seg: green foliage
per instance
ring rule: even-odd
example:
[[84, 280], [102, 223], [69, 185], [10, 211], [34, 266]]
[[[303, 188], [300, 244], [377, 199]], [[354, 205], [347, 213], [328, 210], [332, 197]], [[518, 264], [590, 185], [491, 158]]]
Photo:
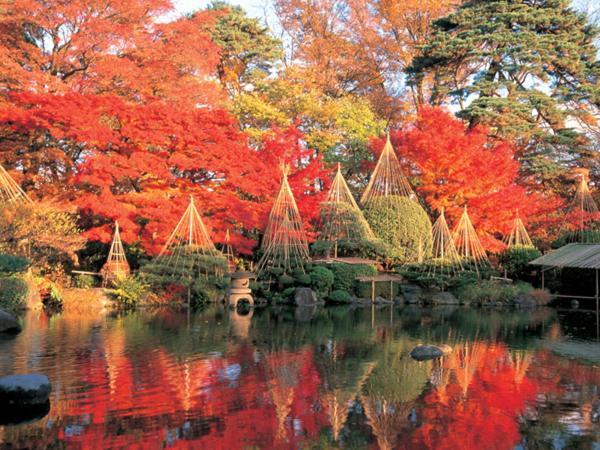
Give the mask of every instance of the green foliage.
[[0, 254], [0, 273], [9, 274], [13, 274], [22, 272], [26, 270], [30, 265], [29, 260], [23, 257], [7, 254]]
[[24, 308], [28, 292], [27, 284], [20, 278], [10, 276], [12, 277], [0, 277], [0, 309], [11, 311], [14, 311], [18, 309]]
[[529, 262], [541, 256], [541, 252], [534, 247], [526, 246], [512, 246], [501, 252], [499, 256], [499, 263], [506, 270], [507, 274], [510, 278], [520, 279], [524, 279], [532, 272], [533, 267], [529, 266]]
[[310, 272], [311, 286], [316, 292], [322, 296], [326, 296], [330, 291], [334, 283], [334, 274], [328, 269], [322, 266], [317, 266]]
[[527, 168], [541, 177], [555, 177], [562, 170], [573, 165], [573, 158], [590, 157], [594, 155], [579, 131], [567, 126], [567, 119], [576, 117], [586, 121], [594, 112], [590, 105], [598, 105], [600, 90], [598, 83], [597, 49], [594, 44], [599, 35], [598, 27], [590, 26], [586, 16], [573, 10], [570, 0], [553, 0], [534, 2], [498, 0], [463, 2], [457, 11], [433, 23], [433, 36], [409, 69], [412, 84], [418, 86], [433, 74], [434, 84], [429, 102], [438, 105], [453, 99], [462, 109], [459, 114], [473, 124], [487, 125], [503, 138], [516, 139], [527, 148], [526, 154]]
[[148, 294], [150, 286], [144, 282], [141, 278], [133, 276], [132, 277], [120, 278], [115, 280], [113, 288], [107, 291], [108, 293], [113, 300], [120, 306], [125, 307], [132, 307], [137, 305]]
[[554, 249], [559, 248], [570, 243], [600, 243], [600, 230], [584, 230], [582, 231], [573, 231], [567, 232], [563, 234], [550, 245]]
[[374, 266], [363, 264], [357, 264], [357, 265], [341, 263], [328, 264], [327, 268], [334, 274], [334, 287], [339, 290], [350, 292], [354, 292], [357, 286], [356, 278], [360, 276], [373, 276], [377, 275], [377, 271]]
[[412, 264], [403, 266], [398, 269], [399, 273], [408, 281], [419, 285], [425, 288], [436, 288], [442, 290], [456, 289], [468, 284], [475, 283], [480, 278], [485, 278], [492, 275], [481, 271], [479, 276], [475, 270], [460, 270], [453, 272], [450, 267], [444, 270], [440, 266], [425, 262], [420, 264]]
[[209, 5], [209, 9], [219, 11], [228, 10], [220, 17], [212, 31], [212, 37], [214, 41], [220, 48], [220, 62], [217, 67], [220, 80], [223, 85], [234, 93], [239, 92], [243, 84], [248, 83], [253, 71], [260, 71], [268, 74], [273, 66], [283, 55], [282, 42], [270, 35], [268, 28], [262, 26], [258, 19], [248, 17], [243, 8], [223, 1], [214, 1]]
[[431, 253], [432, 241], [431, 224], [427, 214], [418, 202], [405, 197], [397, 196], [375, 197], [364, 209], [364, 214], [374, 233], [385, 245], [385, 257], [401, 264], [415, 262], [427, 257]]
[[496, 281], [486, 280], [481, 280], [475, 283], [465, 285], [457, 289], [454, 293], [459, 300], [467, 304], [477, 304], [481, 305], [490, 304], [509, 304], [520, 294], [528, 294], [532, 292], [533, 288], [530, 284], [526, 283], [506, 284], [500, 283]]
[[282, 288], [287, 287], [294, 284], [295, 279], [291, 276], [286, 274], [284, 274], [279, 277], [278, 282], [278, 283], [281, 289]]
[[351, 294], [347, 291], [346, 290], [336, 289], [331, 292], [327, 298], [328, 302], [333, 303], [350, 303], [352, 302], [352, 298]]
[[85, 274], [77, 274], [73, 279], [73, 283], [76, 288], [85, 289], [89, 289], [93, 288], [96, 284], [96, 281], [93, 276]]

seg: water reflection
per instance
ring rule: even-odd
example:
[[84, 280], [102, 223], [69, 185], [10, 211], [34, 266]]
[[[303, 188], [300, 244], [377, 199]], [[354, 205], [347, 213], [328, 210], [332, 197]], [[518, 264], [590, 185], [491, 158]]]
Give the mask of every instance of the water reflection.
[[[543, 308], [532, 312], [445, 307], [426, 309], [410, 307], [401, 308], [365, 309], [332, 308], [307, 311], [273, 308], [243, 312], [215, 307], [190, 315], [169, 310], [143, 311], [105, 316], [27, 314], [23, 333], [15, 338], [0, 340], [0, 374], [33, 371], [46, 373], [54, 384], [50, 414], [36, 423], [0, 427], [0, 446], [15, 448], [66, 446], [74, 448], [164, 447], [193, 448], [383, 448], [550, 448], [554, 445], [588, 447], [600, 444], [600, 370], [597, 366], [600, 350], [595, 340], [595, 320], [575, 319], [566, 313]], [[414, 345], [425, 342], [450, 344], [455, 351], [436, 361], [416, 362], [407, 355]]]

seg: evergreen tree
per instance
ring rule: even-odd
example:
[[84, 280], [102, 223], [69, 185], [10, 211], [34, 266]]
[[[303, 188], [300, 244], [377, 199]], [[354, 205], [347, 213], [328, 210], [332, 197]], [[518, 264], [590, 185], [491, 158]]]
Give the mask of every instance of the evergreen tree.
[[412, 83], [419, 83], [425, 76], [434, 75], [430, 102], [437, 105], [452, 102], [460, 106], [459, 115], [469, 121], [470, 125], [485, 124], [499, 137], [516, 140], [523, 151], [523, 161], [528, 172], [545, 181], [554, 180], [565, 168], [575, 164], [592, 165], [590, 159], [598, 157], [576, 122], [589, 123], [600, 106], [599, 67], [594, 41], [599, 37], [599, 29], [590, 24], [586, 15], [571, 9], [569, 0], [473, 0], [463, 5], [455, 12], [435, 22], [432, 40], [425, 46], [423, 55], [414, 59], [410, 72]]
[[221, 48], [220, 59], [217, 69], [219, 78], [222, 84], [229, 90], [230, 94], [239, 94], [244, 83], [248, 82], [253, 72], [258, 71], [269, 73], [275, 63], [283, 57], [282, 42], [271, 36], [268, 29], [260, 24], [259, 20], [248, 17], [242, 7], [230, 5], [222, 0], [214, 0], [208, 9], [218, 11], [223, 13], [212, 31], [213, 40]]

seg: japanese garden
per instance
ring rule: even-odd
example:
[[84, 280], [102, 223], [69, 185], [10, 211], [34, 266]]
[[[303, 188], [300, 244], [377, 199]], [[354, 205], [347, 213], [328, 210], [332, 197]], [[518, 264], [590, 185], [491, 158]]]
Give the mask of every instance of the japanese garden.
[[597, 448], [600, 439], [600, 4], [583, 0], [268, 0], [262, 1], [181, 0], [16, 0], [0, 5], [0, 395], [0, 448], [215, 448], [480, 449]]

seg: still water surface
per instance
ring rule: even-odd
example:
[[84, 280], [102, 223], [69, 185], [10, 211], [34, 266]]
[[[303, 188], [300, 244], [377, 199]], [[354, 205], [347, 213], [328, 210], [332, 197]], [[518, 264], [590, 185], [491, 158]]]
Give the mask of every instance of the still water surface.
[[[600, 448], [600, 347], [596, 334], [596, 316], [591, 313], [540, 309], [530, 312], [443, 307], [424, 309], [415, 307], [371, 309], [328, 308], [315, 310], [267, 308], [243, 315], [216, 306], [189, 315], [168, 310], [143, 311], [103, 316], [64, 314], [50, 317], [30, 312], [24, 319], [25, 330], [16, 337], [0, 339], [0, 376], [13, 373], [36, 372], [48, 374], [53, 386], [50, 413], [42, 419], [28, 424], [0, 426], [0, 448], [196, 448], [205, 449], [272, 448], [491, 449]], [[410, 350], [419, 343], [449, 344], [454, 353], [439, 360], [418, 363], [409, 357]]]

